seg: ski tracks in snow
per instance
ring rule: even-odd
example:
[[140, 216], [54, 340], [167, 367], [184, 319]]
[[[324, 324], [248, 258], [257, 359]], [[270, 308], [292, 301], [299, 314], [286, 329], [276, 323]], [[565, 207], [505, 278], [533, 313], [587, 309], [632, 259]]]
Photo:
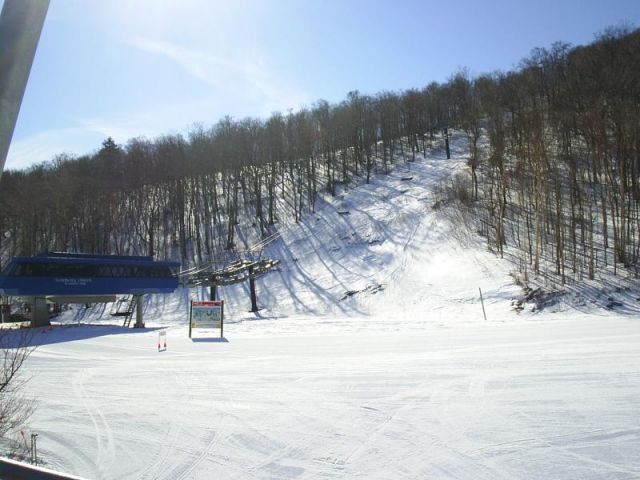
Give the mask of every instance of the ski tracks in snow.
[[[471, 419], [488, 416], [499, 425], [504, 424], [504, 417], [496, 418], [491, 409], [487, 407], [486, 393], [485, 388], [488, 378], [485, 374], [474, 374], [468, 377], [457, 377], [453, 379], [437, 381], [434, 385], [433, 396], [433, 404], [439, 424], [436, 430], [441, 434], [435, 440], [434, 448], [438, 453], [433, 457], [429, 458], [429, 472], [431, 476], [440, 476], [444, 474], [447, 478], [458, 479], [499, 480], [497, 479], [509, 480], [511, 477], [485, 462], [479, 462], [477, 458], [465, 451], [465, 445], [474, 445], [474, 440], [468, 436], [468, 431], [473, 429], [473, 424], [468, 422]], [[452, 406], [457, 406], [461, 399], [465, 399], [466, 407], [475, 413], [470, 416], [462, 416], [458, 410], [453, 411]]]
[[116, 449], [112, 431], [108, 421], [102, 411], [96, 398], [90, 397], [86, 389], [86, 383], [92, 376], [88, 368], [84, 368], [74, 375], [72, 383], [74, 393], [81, 401], [93, 425], [97, 452], [94, 464], [100, 473], [109, 472], [116, 458]]
[[[179, 390], [186, 392], [183, 407], [176, 407], [181, 410], [180, 416], [185, 421], [181, 422], [171, 421], [169, 429], [162, 443], [162, 447], [150, 462], [150, 466], [144, 473], [141, 478], [151, 480], [180, 480], [191, 478], [192, 474], [196, 475], [204, 461], [213, 461], [213, 454], [220, 440], [227, 437], [225, 433], [226, 413], [220, 414], [213, 426], [201, 425], [193, 422], [202, 412], [189, 409], [190, 404], [198, 405], [202, 399], [202, 395], [213, 389], [210, 385], [205, 391], [199, 391], [206, 380], [210, 382], [214, 376], [201, 372], [197, 373], [193, 372], [173, 371], [172, 375], [168, 376]], [[211, 413], [228, 411], [231, 400], [224, 395], [223, 403], [215, 406]], [[215, 392], [223, 392], [222, 388], [218, 385]], [[182, 457], [180, 462], [175, 461], [178, 456]]]
[[69, 465], [73, 465], [73, 470], [81, 472], [90, 478], [100, 478], [102, 474], [99, 470], [93, 458], [79, 448], [77, 443], [69, 439], [67, 435], [54, 432], [47, 432], [42, 436], [51, 442], [55, 447], [55, 451], [47, 452], [47, 467], [56, 470], [64, 471], [69, 469]]

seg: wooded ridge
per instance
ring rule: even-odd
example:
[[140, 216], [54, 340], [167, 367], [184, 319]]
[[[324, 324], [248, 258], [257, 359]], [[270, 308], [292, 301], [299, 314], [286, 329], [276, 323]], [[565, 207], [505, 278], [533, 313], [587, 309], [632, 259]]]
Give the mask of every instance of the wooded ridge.
[[421, 89], [365, 95], [354, 90], [339, 105], [320, 100], [310, 107], [286, 114], [274, 113], [266, 120], [224, 118], [211, 128], [195, 127], [186, 135], [167, 135], [152, 140], [135, 138], [120, 146], [109, 137], [96, 153], [75, 158], [63, 155], [24, 171], [4, 171], [0, 185], [0, 244], [3, 263], [14, 255], [31, 255], [44, 250], [147, 255], [180, 260], [187, 266], [211, 260], [224, 251], [233, 251], [240, 228], [251, 228], [264, 238], [274, 234], [278, 220], [299, 221], [306, 212], [313, 212], [319, 191], [336, 194], [336, 187], [369, 180], [374, 173], [388, 173], [396, 161], [412, 161], [438, 139], [443, 128], [456, 128], [468, 137], [468, 176], [460, 181], [459, 200], [477, 213], [482, 231], [499, 254], [508, 242], [521, 251], [520, 269], [539, 272], [543, 262], [551, 263], [558, 275], [593, 278], [598, 269], [611, 265], [637, 269], [640, 243], [640, 31], [618, 28], [605, 31], [589, 46], [574, 47], [558, 42], [548, 49], [535, 49], [515, 71], [487, 74], [472, 78], [462, 71], [443, 84], [432, 83]]

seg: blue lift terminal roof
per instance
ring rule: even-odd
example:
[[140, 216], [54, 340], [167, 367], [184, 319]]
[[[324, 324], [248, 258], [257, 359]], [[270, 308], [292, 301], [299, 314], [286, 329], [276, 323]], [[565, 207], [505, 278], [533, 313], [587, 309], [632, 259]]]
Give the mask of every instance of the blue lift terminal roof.
[[64, 295], [122, 295], [127, 294], [138, 295], [152, 293], [170, 293], [177, 289], [179, 262], [155, 261], [151, 256], [131, 256], [101, 255], [74, 253], [47, 252], [31, 257], [14, 257], [0, 275], [0, 294], [15, 296]]

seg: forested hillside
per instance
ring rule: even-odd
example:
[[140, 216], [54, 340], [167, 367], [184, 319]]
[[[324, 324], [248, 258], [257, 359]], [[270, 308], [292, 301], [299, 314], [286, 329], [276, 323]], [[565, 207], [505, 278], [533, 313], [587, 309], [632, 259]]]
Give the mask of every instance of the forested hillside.
[[[640, 244], [640, 31], [630, 32], [609, 30], [590, 46], [572, 49], [558, 42], [550, 50], [536, 49], [516, 73], [476, 79], [470, 83], [458, 78], [453, 81], [454, 98], [461, 102], [457, 117], [470, 139], [470, 163], [474, 184], [474, 198], [481, 199], [485, 218], [483, 229], [502, 254], [504, 243], [516, 245], [521, 250], [520, 269], [525, 273], [530, 268], [538, 274], [542, 262], [551, 264], [564, 283], [569, 275], [572, 279], [594, 278], [597, 269], [610, 266], [634, 267], [636, 276]], [[480, 152], [475, 149], [481, 125], [485, 125], [489, 143], [485, 151]], [[475, 170], [481, 171], [481, 178], [476, 182]]]
[[443, 128], [462, 129], [469, 138], [468, 176], [457, 180], [460, 207], [473, 211], [492, 248], [502, 254], [505, 243], [518, 247], [521, 271], [537, 271], [550, 264], [562, 278], [593, 278], [599, 268], [611, 266], [635, 268], [640, 252], [640, 32], [617, 29], [602, 33], [592, 45], [574, 48], [558, 42], [549, 49], [535, 49], [514, 72], [488, 74], [473, 78], [462, 71], [443, 84], [432, 83], [421, 89], [365, 95], [353, 91], [338, 105], [321, 101], [297, 112], [273, 114], [269, 119], [223, 119], [211, 128], [194, 127], [187, 136], [170, 135], [150, 140], [138, 138], [119, 145], [109, 137], [95, 154], [74, 158], [63, 155], [25, 171], [4, 172], [0, 188], [0, 221], [2, 261], [16, 254], [29, 255], [45, 250], [154, 255], [191, 264], [216, 258], [224, 251], [230, 252], [249, 232], [266, 237], [275, 233], [280, 220], [296, 221], [312, 210], [319, 191], [335, 194], [337, 186], [368, 181], [374, 173], [386, 174], [395, 162], [411, 161], [433, 141], [441, 141]]

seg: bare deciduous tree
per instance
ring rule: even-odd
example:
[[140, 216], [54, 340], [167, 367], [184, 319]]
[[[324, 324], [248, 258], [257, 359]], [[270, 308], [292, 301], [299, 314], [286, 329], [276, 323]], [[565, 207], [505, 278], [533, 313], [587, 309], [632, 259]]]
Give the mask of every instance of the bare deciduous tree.
[[30, 417], [34, 409], [34, 403], [23, 396], [22, 389], [27, 379], [23, 372], [24, 363], [35, 348], [31, 344], [32, 335], [30, 329], [2, 328], [0, 334], [0, 437], [20, 426]]

